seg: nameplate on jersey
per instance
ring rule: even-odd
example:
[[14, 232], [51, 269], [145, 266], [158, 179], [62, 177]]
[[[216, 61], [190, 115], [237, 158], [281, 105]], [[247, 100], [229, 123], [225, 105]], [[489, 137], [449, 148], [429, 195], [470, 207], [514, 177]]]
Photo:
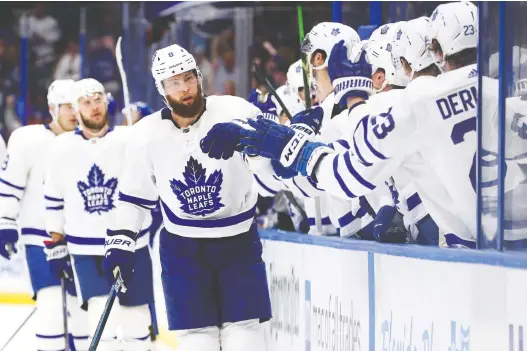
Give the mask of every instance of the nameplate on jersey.
[[224, 206], [221, 201], [220, 192], [223, 181], [223, 174], [221, 170], [216, 170], [207, 177], [207, 170], [194, 158], [190, 157], [185, 168], [182, 179], [174, 179], [170, 181], [170, 186], [173, 192], [177, 197], [181, 204], [180, 209], [187, 214], [195, 216], [203, 216], [214, 213]]
[[94, 163], [89, 172], [87, 178], [87, 182], [79, 181], [77, 184], [78, 189], [84, 201], [85, 211], [89, 213], [98, 213], [99, 215], [103, 212], [108, 212], [115, 207], [113, 199], [117, 186], [118, 182], [117, 178], [112, 178], [105, 180], [105, 175], [99, 167]]

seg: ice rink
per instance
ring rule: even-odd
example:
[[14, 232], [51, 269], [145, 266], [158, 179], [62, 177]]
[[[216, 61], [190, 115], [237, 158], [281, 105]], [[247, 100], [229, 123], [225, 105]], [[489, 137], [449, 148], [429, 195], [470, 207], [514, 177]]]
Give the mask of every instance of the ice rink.
[[[32, 315], [22, 327], [22, 325], [34, 309], [34, 305], [0, 304], [0, 350], [5, 351], [37, 351], [34, 332], [33, 321]], [[155, 350], [160, 351], [176, 350], [162, 340], [156, 340], [156, 346]], [[5, 345], [9, 339], [20, 327], [20, 329], [6, 347], [4, 348]], [[160, 337], [165, 340], [166, 334]]]

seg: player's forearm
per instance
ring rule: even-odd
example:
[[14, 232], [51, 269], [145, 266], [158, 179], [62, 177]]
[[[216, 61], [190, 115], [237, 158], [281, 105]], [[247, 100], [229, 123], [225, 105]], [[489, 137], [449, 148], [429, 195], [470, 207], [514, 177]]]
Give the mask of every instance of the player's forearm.
[[117, 205], [116, 211], [115, 218], [114, 222], [110, 225], [108, 229], [116, 231], [127, 231], [132, 232], [137, 234], [141, 229], [145, 220], [147, 212], [151, 210], [143, 208], [128, 202], [123, 201], [119, 201]]

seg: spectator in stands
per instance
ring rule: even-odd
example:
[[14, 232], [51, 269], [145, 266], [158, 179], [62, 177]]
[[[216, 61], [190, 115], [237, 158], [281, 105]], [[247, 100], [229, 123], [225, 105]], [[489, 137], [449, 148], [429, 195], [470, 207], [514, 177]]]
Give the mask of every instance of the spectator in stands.
[[193, 47], [192, 53], [203, 76], [203, 91], [206, 95], [210, 95], [211, 93], [212, 65], [206, 56], [205, 45], [200, 44]]
[[[29, 86], [31, 90], [32, 99], [38, 103], [41, 99], [37, 97], [46, 95], [47, 89], [50, 83], [55, 59], [55, 45], [61, 36], [61, 32], [57, 20], [53, 17], [45, 13], [44, 3], [37, 3], [32, 13], [28, 16], [22, 16], [20, 20], [21, 25], [27, 18], [27, 30], [30, 50], [34, 60], [33, 64], [29, 66]], [[45, 100], [43, 100], [46, 106]]]
[[59, 60], [56, 67], [54, 75], [54, 80], [65, 79], [79, 80], [81, 76], [80, 71], [80, 61], [79, 46], [75, 40], [70, 40], [66, 50]]
[[217, 94], [225, 94], [225, 85], [226, 81], [238, 82], [240, 73], [239, 68], [235, 66], [235, 57], [234, 50], [229, 47], [219, 47], [221, 59], [217, 61], [213, 64], [214, 70], [214, 92]]
[[235, 82], [231, 80], [228, 80], [224, 82], [223, 95], [230, 95], [235, 96], [236, 94], [236, 86]]
[[111, 93], [114, 97], [119, 96], [120, 90], [120, 79], [115, 57], [115, 41], [112, 36], [106, 35], [101, 37], [91, 40], [89, 44], [88, 63], [88, 75], [102, 83], [107, 93]]

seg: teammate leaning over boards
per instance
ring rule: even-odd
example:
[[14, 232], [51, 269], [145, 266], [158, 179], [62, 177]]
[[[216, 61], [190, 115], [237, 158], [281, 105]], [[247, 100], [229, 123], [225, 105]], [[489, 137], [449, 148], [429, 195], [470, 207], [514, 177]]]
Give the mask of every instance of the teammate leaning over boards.
[[[416, 74], [416, 68], [402, 61], [411, 78], [403, 97], [391, 106], [380, 112], [365, 101], [372, 92], [371, 67], [362, 56], [358, 62], [351, 62], [347, 56], [347, 50], [342, 41], [335, 46], [330, 57], [330, 73], [337, 99], [348, 104], [350, 117], [360, 121], [351, 138], [354, 152], [335, 153], [328, 147], [320, 143], [307, 142], [305, 137], [284, 127], [261, 121], [250, 123], [258, 132], [243, 132], [249, 136], [242, 139], [248, 151], [267, 157], [278, 159], [286, 166], [292, 166], [304, 175], [313, 177], [327, 191], [340, 196], [354, 198], [368, 192], [399, 167], [405, 156], [419, 150], [425, 160], [439, 177], [447, 191], [450, 208], [443, 207], [432, 188], [423, 181], [423, 188], [420, 192], [426, 207], [440, 228], [448, 231], [446, 237], [448, 245], [460, 245], [474, 247], [475, 219], [474, 163], [476, 148], [476, 124], [477, 90], [476, 51], [478, 27], [476, 7], [469, 2], [441, 4], [431, 16], [431, 35], [429, 39], [442, 54], [447, 72], [437, 77]], [[482, 104], [495, 103], [496, 96], [488, 96]], [[411, 173], [417, 185], [421, 184], [419, 175]], [[447, 104], [450, 113], [444, 114], [443, 104]]]
[[[340, 40], [344, 40], [350, 48], [359, 45], [359, 36], [352, 28], [339, 23], [323, 22], [315, 26], [306, 36], [302, 49], [304, 53], [308, 55], [309, 66], [315, 80], [317, 88], [317, 96], [321, 100], [320, 107], [313, 109], [319, 115], [315, 119], [321, 119], [320, 136], [317, 136], [317, 140], [329, 143], [337, 150], [347, 150], [349, 145], [345, 138], [349, 119], [347, 115], [340, 115], [344, 108], [335, 103], [333, 89], [328, 72], [327, 64], [331, 48]], [[369, 239], [374, 239], [374, 217], [379, 210], [389, 204], [394, 206], [388, 186], [379, 187], [375, 194], [368, 194], [368, 197], [357, 198], [350, 201], [338, 198], [322, 191], [309, 179], [299, 176], [292, 178], [304, 191], [306, 199], [306, 212], [313, 217], [314, 209], [314, 203], [310, 197], [318, 196], [321, 200], [321, 208], [323, 213], [328, 213], [328, 217], [322, 220], [329, 224], [331, 223], [340, 230], [340, 235], [344, 237], [353, 236]], [[275, 175], [269, 174], [263, 166], [256, 174], [268, 189], [274, 189], [280, 186], [280, 180], [274, 179]], [[284, 168], [274, 162], [274, 170], [277, 176], [282, 178], [291, 177], [291, 171]], [[303, 118], [300, 114], [294, 118]], [[403, 234], [403, 241], [407, 238]], [[314, 226], [314, 217], [311, 222]], [[289, 179], [281, 182], [292, 181]], [[384, 222], [390, 223], [390, 219]]]
[[[50, 151], [50, 159], [44, 190], [47, 202], [46, 227], [53, 239], [56, 249], [66, 253], [62, 260], [69, 260], [68, 250], [71, 255], [79, 301], [87, 309], [90, 335], [92, 337], [104, 307], [110, 287], [102, 272], [102, 266], [106, 228], [114, 219], [116, 214], [117, 190], [122, 177], [123, 164], [122, 159], [126, 151], [125, 146], [130, 127], [120, 127], [110, 128], [108, 124], [107, 101], [103, 85], [92, 78], [77, 81], [72, 88], [72, 100], [78, 116], [81, 129], [61, 135], [54, 141]], [[98, 347], [101, 351], [146, 351], [151, 349], [149, 330], [151, 320], [148, 306], [153, 300], [152, 268], [148, 246], [148, 230], [142, 230], [139, 234], [135, 264], [135, 272], [139, 278], [128, 283], [129, 291], [119, 295], [119, 311], [112, 311]], [[147, 228], [151, 225], [149, 215], [147, 220], [136, 221], [139, 227]], [[122, 340], [116, 340], [118, 324], [122, 328]]]
[[[0, 254], [9, 259], [9, 253], [4, 249], [7, 242], [16, 253], [15, 245], [20, 230], [21, 236], [20, 241], [25, 245], [26, 257], [36, 304], [35, 320], [37, 345], [39, 350], [47, 351], [64, 349], [65, 347], [60, 276], [62, 269], [55, 266], [52, 260], [47, 263], [44, 241], [49, 240], [45, 227], [45, 207], [43, 183], [45, 178], [45, 168], [49, 153], [49, 147], [59, 134], [73, 130], [77, 123], [70, 96], [74, 82], [70, 80], [57, 80], [50, 85], [47, 97], [49, 108], [53, 121], [46, 125], [33, 125], [19, 128], [12, 133], [9, 142], [8, 152], [0, 178]], [[71, 268], [66, 267], [66, 280], [68, 307], [70, 318], [68, 327], [73, 337], [75, 349], [80, 351], [88, 349], [86, 313], [80, 309], [76, 303], [76, 295]]]
[[[416, 71], [426, 70], [430, 66], [430, 70], [416, 74], [428, 74], [435, 75], [439, 74], [430, 55], [420, 55], [426, 47], [426, 43], [424, 39], [428, 29], [429, 19], [424, 16], [410, 21], [384, 25], [377, 29], [372, 35], [365, 48], [368, 61], [372, 64], [372, 74], [373, 88], [376, 93], [370, 96], [367, 103], [372, 105], [380, 111], [392, 105], [404, 95], [403, 88], [409, 83], [409, 73], [405, 72], [402, 62], [393, 59], [394, 56], [401, 57]], [[439, 229], [428, 213], [427, 209], [423, 204], [416, 186], [408, 169], [419, 172], [425, 178], [436, 182], [436, 187], [444, 188], [437, 177], [422, 158], [418, 151], [413, 154], [406, 156], [401, 166], [396, 169], [392, 176], [388, 181], [396, 202], [398, 210], [403, 214], [404, 224], [410, 233], [412, 241], [420, 244], [437, 246], [439, 239]], [[406, 31], [409, 26], [413, 31]]]
[[[164, 227], [160, 235], [160, 257], [169, 328], [176, 331], [180, 350], [188, 351], [236, 351], [262, 351], [266, 349], [263, 329], [261, 323], [271, 318], [270, 301], [261, 244], [254, 219], [257, 194], [252, 187], [252, 174], [243, 156], [237, 153], [237, 139], [228, 121], [261, 115], [260, 111], [243, 99], [232, 96], [203, 96], [201, 85], [202, 78], [193, 56], [180, 46], [172, 45], [156, 51], [153, 58], [152, 73], [158, 90], [167, 107], [141, 120], [131, 128], [132, 135], [126, 149], [125, 164], [115, 219], [108, 232], [104, 270], [111, 275], [118, 266], [126, 287], [133, 293], [134, 286], [127, 286], [141, 277], [132, 273], [135, 251], [122, 243], [135, 241], [142, 217], [161, 200]], [[207, 157], [202, 150], [210, 152], [214, 158]]]

